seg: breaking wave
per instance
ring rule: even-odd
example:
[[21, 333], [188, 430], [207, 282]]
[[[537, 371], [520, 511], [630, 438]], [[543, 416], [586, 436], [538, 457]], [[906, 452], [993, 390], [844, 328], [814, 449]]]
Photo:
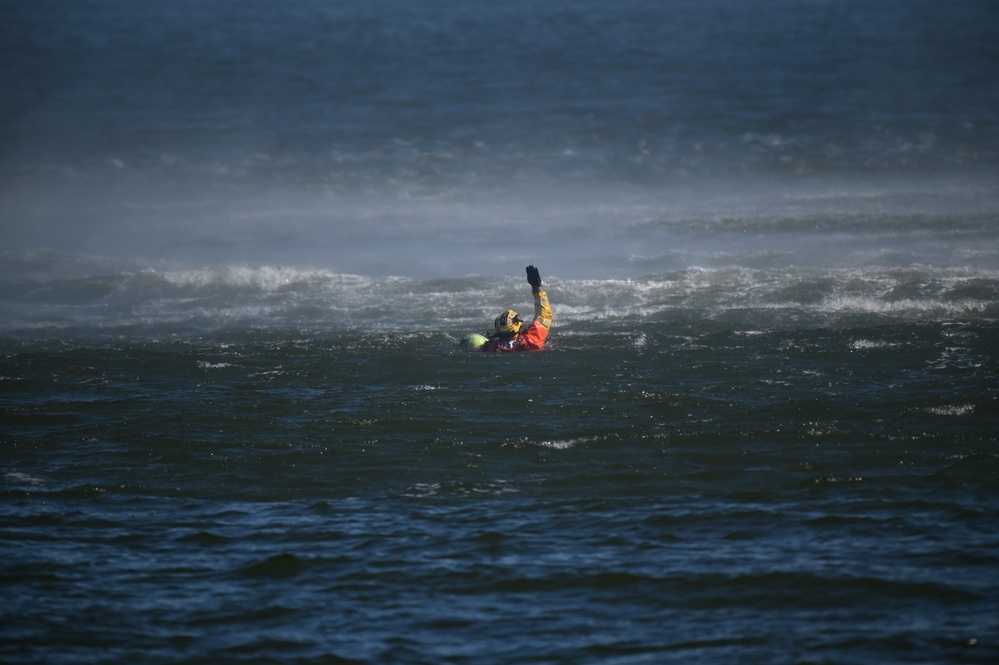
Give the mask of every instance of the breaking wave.
[[[0, 308], [5, 332], [70, 328], [200, 330], [233, 327], [408, 330], [437, 329], [479, 328], [487, 323], [496, 309], [509, 306], [530, 312], [530, 294], [517, 278], [463, 277], [431, 280], [408, 277], [372, 277], [308, 268], [234, 265], [200, 269], [120, 268], [120, 263], [68, 256], [50, 256], [47, 274], [5, 276], [0, 283]], [[622, 321], [654, 321], [674, 316], [724, 319], [737, 322], [740, 316], [769, 317], [786, 325], [836, 322], [838, 318], [861, 316], [888, 319], [996, 318], [999, 314], [999, 271], [920, 266], [907, 268], [799, 269], [693, 268], [635, 278], [592, 280], [546, 276], [546, 284], [555, 309], [558, 325]]]

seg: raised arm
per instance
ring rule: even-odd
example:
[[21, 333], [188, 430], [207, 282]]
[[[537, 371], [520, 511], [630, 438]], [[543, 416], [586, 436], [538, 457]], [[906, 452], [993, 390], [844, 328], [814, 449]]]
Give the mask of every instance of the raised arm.
[[535, 317], [533, 321], [538, 323], [544, 327], [546, 331], [550, 329], [552, 323], [553, 313], [546, 292], [543, 290], [539, 271], [533, 264], [526, 267], [527, 279], [531, 286], [534, 298]]

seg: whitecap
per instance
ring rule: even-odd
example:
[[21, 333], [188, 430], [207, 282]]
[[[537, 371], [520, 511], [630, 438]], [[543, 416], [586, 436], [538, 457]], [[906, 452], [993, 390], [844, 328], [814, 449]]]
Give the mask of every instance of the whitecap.
[[877, 340], [859, 339], [851, 342], [848, 347], [854, 350], [861, 350], [884, 349], [896, 347], [898, 344]]
[[947, 416], [958, 416], [967, 415], [975, 411], [975, 407], [971, 404], [961, 404], [959, 405], [947, 405], [927, 408], [926, 411], [934, 415]]
[[234, 365], [230, 363], [222, 362], [217, 363], [213, 363], [206, 361], [198, 361], [197, 366], [203, 369], [220, 369], [224, 368], [233, 367]]

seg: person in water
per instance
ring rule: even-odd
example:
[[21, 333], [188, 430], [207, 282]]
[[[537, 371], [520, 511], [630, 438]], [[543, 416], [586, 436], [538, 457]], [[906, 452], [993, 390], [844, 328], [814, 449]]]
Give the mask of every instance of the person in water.
[[479, 348], [488, 352], [509, 352], [541, 350], [544, 346], [551, 327], [553, 313], [546, 293], [542, 287], [539, 270], [533, 264], [526, 267], [527, 281], [531, 284], [534, 300], [535, 316], [533, 322], [525, 329], [521, 318], [514, 310], [509, 309], [500, 314], [494, 321], [495, 333], [489, 336], [487, 343]]

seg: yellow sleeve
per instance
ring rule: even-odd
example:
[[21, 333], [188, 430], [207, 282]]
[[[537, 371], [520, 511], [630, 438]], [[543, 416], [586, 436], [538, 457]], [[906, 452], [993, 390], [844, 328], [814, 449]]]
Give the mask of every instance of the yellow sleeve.
[[552, 323], [553, 313], [546, 292], [541, 289], [533, 289], [534, 298], [535, 316], [534, 321], [539, 323], [549, 331]]

